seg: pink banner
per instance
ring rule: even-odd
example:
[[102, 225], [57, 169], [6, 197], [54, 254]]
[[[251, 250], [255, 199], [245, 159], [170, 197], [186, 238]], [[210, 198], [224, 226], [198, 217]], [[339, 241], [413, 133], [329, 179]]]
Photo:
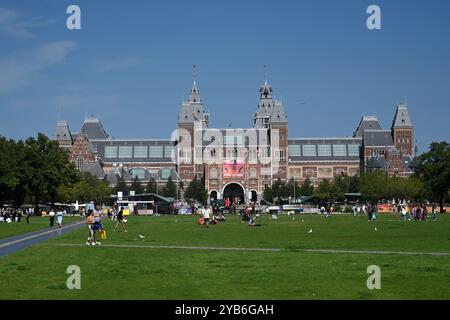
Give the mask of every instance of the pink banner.
[[226, 178], [244, 178], [245, 168], [243, 163], [225, 162], [223, 165], [223, 177]]

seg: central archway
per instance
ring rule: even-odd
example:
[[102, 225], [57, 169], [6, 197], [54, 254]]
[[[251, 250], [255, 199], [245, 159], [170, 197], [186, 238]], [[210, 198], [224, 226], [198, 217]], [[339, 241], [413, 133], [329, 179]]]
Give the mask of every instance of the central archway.
[[228, 197], [230, 199], [230, 203], [243, 204], [245, 203], [245, 192], [243, 186], [238, 183], [232, 183], [234, 182], [230, 183], [229, 183], [224, 187], [223, 192], [223, 198], [225, 201]]

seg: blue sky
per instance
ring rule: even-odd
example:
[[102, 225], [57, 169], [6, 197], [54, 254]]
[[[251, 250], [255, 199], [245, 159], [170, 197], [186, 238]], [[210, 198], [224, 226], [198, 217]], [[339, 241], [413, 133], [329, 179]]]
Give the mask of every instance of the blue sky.
[[[377, 115], [385, 129], [390, 127], [397, 103], [407, 100], [420, 151], [424, 151], [432, 140], [450, 140], [450, 2], [445, 0], [423, 1], [368, 1], [362, 0], [346, 1], [264, 1], [206, 1], [115, 1], [1, 0], [0, 5], [0, 135], [20, 139], [42, 132], [52, 135], [57, 119], [68, 120], [72, 131], [77, 132], [86, 116], [99, 116], [109, 134], [118, 138], [168, 138], [175, 127], [182, 99], [190, 90], [192, 83], [192, 65], [197, 64], [197, 80], [205, 107], [211, 113], [211, 127], [249, 127], [258, 102], [258, 89], [264, 79], [263, 65], [267, 63], [269, 80], [278, 99], [282, 97], [289, 122], [289, 137], [320, 137], [351, 136], [362, 115]], [[66, 7], [71, 4], [80, 5], [82, 13], [82, 30], [66, 30]], [[366, 28], [366, 8], [371, 4], [380, 5], [382, 15], [382, 30], [370, 31]]]

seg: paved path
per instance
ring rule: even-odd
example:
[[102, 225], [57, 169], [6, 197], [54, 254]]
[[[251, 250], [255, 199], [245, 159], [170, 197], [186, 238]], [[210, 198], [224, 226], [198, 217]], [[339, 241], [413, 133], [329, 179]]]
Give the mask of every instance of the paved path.
[[48, 239], [59, 236], [78, 228], [84, 225], [84, 221], [79, 221], [77, 222], [73, 222], [66, 225], [61, 228], [50, 230], [48, 228], [28, 233], [18, 235], [3, 239], [0, 240], [0, 257], [20, 250], [25, 248], [42, 242]]
[[[271, 252], [290, 252], [293, 250], [280, 248], [256, 248], [234, 247], [219, 247], [197, 246], [160, 245], [138, 245], [116, 244], [102, 244], [101, 247], [124, 248], [159, 249], [175, 249], [194, 250], [239, 251]], [[396, 251], [374, 250], [360, 250], [338, 249], [295, 249], [296, 252], [321, 253], [344, 254], [366, 254], [389, 255], [418, 255], [441, 256], [450, 256], [450, 252], [434, 252], [412, 251]], [[50, 246], [73, 247], [87, 246], [83, 244], [59, 243], [47, 244]]]

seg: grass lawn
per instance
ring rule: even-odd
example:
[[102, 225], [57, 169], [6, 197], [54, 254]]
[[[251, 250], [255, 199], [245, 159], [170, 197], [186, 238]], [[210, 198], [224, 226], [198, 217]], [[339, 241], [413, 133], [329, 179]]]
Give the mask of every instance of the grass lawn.
[[[20, 223], [15, 223], [15, 222], [7, 224], [8, 223], [0, 223], [0, 239], [1, 239], [21, 234], [35, 231], [47, 228], [49, 228], [49, 217], [33, 216], [30, 219], [30, 224], [27, 224], [25, 217], [22, 217]], [[63, 225], [69, 222], [78, 221], [81, 219], [78, 217], [72, 217], [68, 216], [63, 218]], [[55, 219], [55, 227], [57, 226], [56, 217]]]
[[[85, 245], [87, 230], [82, 228], [11, 255], [0, 258], [0, 269], [5, 276], [0, 279], [0, 299], [83, 299], [87, 298], [120, 299], [450, 299], [450, 256], [359, 253], [329, 253], [307, 252], [302, 249], [329, 249], [376, 250], [410, 252], [450, 252], [450, 215], [440, 215], [437, 222], [400, 222], [398, 216], [379, 214], [377, 222], [367, 222], [366, 217], [336, 216], [328, 219], [318, 216], [297, 216], [281, 216], [279, 220], [272, 220], [267, 216], [261, 217], [262, 227], [250, 227], [241, 223], [237, 217], [231, 217], [226, 221], [206, 229], [196, 224], [196, 217], [176, 216], [146, 217], [130, 217], [128, 224], [129, 233], [112, 232], [112, 222], [104, 220], [109, 236], [102, 246], [89, 247]], [[81, 267], [81, 290], [67, 290], [66, 285], [66, 267], [74, 264]], [[381, 269], [381, 290], [369, 290], [366, 285], [368, 265], [378, 265]], [[152, 248], [151, 246], [215, 247], [222, 248], [262, 248], [281, 249], [280, 251], [196, 250], [185, 248]]]

